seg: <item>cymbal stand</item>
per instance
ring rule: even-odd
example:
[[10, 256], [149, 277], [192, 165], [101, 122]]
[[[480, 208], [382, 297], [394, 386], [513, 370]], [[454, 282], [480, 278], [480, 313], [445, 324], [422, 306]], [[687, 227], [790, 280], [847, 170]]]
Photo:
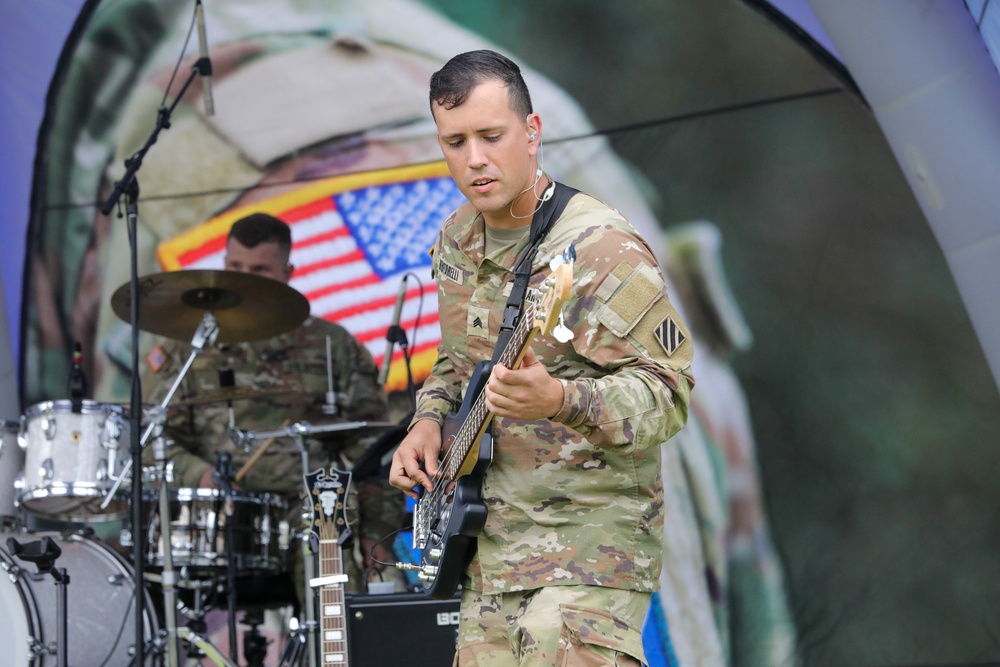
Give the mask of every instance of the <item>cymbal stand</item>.
[[[208, 345], [213, 344], [218, 335], [219, 328], [214, 316], [206, 311], [192, 340], [192, 352], [161, 404], [147, 412], [149, 423], [145, 432], [139, 442], [139, 450], [152, 435], [156, 479], [159, 489], [160, 538], [164, 564], [161, 576], [165, 621], [167, 633], [166, 648], [167, 667], [178, 667], [178, 660], [176, 606], [176, 596], [177, 574], [173, 567], [170, 510], [167, 479], [168, 471], [166, 449], [167, 445], [163, 432], [166, 421], [166, 408], [197, 355]], [[141, 559], [142, 527], [139, 510], [134, 508], [132, 530], [139, 535], [132, 535], [138, 555], [136, 559], [137, 570], [141, 569]], [[126, 466], [116, 483], [120, 483], [130, 469]], [[141, 496], [133, 499], [133, 503], [141, 507]], [[103, 502], [108, 503], [113, 494], [113, 489]], [[129, 463], [133, 463], [138, 457], [134, 455]], [[137, 478], [132, 485], [142, 484]]]
[[232, 481], [234, 476], [232, 470], [232, 457], [230, 453], [224, 451], [219, 453], [215, 471], [213, 475], [217, 484], [221, 487], [224, 494], [223, 512], [225, 524], [224, 529], [224, 536], [226, 564], [227, 588], [228, 628], [230, 655], [237, 656], [236, 587], [236, 567], [233, 545], [233, 514], [234, 506]]
[[162, 433], [166, 412], [159, 411], [150, 425], [154, 427], [153, 450], [156, 465], [159, 503], [161, 551], [163, 555], [163, 569], [160, 575], [167, 637], [166, 647], [167, 667], [177, 667], [178, 661], [176, 603], [176, 594], [177, 574], [173, 568], [170, 511], [167, 477], [166, 441]]
[[[205, 347], [214, 345], [219, 333], [219, 326], [212, 312], [205, 312], [192, 338], [191, 344], [192, 350], [188, 358], [175, 379], [171, 387], [158, 406], [150, 408], [147, 413], [152, 415], [158, 412], [165, 412], [166, 409], [197, 356], [203, 351]], [[111, 501], [125, 479], [129, 476], [133, 462], [130, 458], [125, 465], [101, 504], [101, 509], [105, 509]], [[140, 448], [144, 447], [155, 426], [155, 420], [151, 419], [139, 442]]]

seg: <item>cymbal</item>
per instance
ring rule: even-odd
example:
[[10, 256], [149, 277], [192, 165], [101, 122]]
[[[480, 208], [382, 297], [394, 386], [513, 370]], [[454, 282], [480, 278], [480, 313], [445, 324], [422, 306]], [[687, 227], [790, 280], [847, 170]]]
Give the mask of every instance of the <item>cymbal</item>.
[[250, 400], [262, 400], [276, 397], [300, 394], [301, 390], [290, 388], [280, 387], [278, 388], [257, 389], [251, 388], [241, 388], [223, 389], [211, 392], [207, 392], [189, 397], [175, 399], [170, 402], [169, 407], [181, 406], [179, 407], [198, 406], [231, 401]]
[[[143, 331], [187, 342], [191, 341], [206, 312], [212, 312], [219, 326], [217, 343], [230, 343], [271, 338], [295, 328], [309, 316], [309, 302], [301, 293], [281, 282], [253, 274], [218, 270], [183, 270], [146, 275], [138, 280], [139, 304], [138, 327]], [[112, 310], [124, 321], [131, 323], [130, 283], [125, 283], [114, 292], [111, 299]]]

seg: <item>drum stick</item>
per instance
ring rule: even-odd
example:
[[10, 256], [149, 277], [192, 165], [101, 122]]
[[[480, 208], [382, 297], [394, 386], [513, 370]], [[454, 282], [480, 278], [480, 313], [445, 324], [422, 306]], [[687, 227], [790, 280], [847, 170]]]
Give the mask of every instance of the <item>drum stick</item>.
[[[238, 485], [242, 480], [250, 471], [267, 450], [274, 442], [276, 438], [272, 437], [264, 441], [240, 469], [236, 474], [234, 480]], [[286, 418], [279, 429], [286, 428], [290, 423], [290, 419]]]

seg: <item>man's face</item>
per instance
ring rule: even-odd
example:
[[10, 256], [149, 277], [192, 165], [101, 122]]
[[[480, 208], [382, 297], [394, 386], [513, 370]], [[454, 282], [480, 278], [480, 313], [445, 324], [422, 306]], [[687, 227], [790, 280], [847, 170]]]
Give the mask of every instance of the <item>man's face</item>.
[[255, 274], [285, 283], [289, 282], [293, 268], [288, 261], [288, 254], [282, 250], [277, 242], [262, 242], [252, 248], [248, 248], [235, 239], [229, 238], [226, 245], [225, 270]]
[[516, 227], [530, 224], [530, 214], [536, 203], [535, 197], [528, 193], [517, 201], [513, 212], [526, 218], [521, 220], [510, 215], [510, 204], [535, 181], [535, 158], [537, 144], [528, 139], [531, 127], [539, 128], [541, 124], [536, 113], [527, 119], [518, 117], [508, 104], [508, 91], [500, 81], [487, 81], [475, 87], [463, 104], [450, 109], [434, 104], [434, 115], [438, 131], [438, 141], [453, 179], [463, 194], [484, 216], [489, 224], [496, 227]]

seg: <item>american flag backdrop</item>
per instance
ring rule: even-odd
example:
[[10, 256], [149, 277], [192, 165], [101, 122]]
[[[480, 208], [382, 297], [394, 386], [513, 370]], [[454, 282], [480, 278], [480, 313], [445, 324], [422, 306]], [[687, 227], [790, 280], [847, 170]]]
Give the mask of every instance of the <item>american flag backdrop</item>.
[[[465, 200], [449, 176], [443, 162], [387, 170], [334, 177], [305, 184], [302, 188], [248, 206], [231, 209], [158, 247], [158, 258], [164, 270], [223, 269], [225, 240], [232, 223], [251, 212], [269, 212], [290, 225], [293, 243], [291, 261], [295, 268], [290, 285], [309, 299], [312, 315], [341, 324], [366, 346], [380, 367], [385, 353], [385, 337], [404, 276], [408, 276], [400, 325], [407, 333], [415, 382], [425, 378], [433, 363], [440, 337], [436, 289], [430, 273], [431, 259], [429, 253], [441, 221]], [[397, 346], [385, 390], [405, 390], [407, 380], [402, 351]]]

